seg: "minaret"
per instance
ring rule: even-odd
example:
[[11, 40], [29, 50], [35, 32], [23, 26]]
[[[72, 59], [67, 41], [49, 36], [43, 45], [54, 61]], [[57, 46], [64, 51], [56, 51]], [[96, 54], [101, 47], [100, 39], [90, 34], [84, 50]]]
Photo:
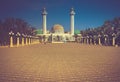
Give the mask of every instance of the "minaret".
[[45, 8], [43, 8], [42, 15], [43, 19], [42, 20], [42, 24], [43, 34], [46, 34], [46, 17], [47, 13]]
[[74, 17], [75, 13], [73, 8], [71, 8], [70, 15], [70, 34], [73, 35], [74, 35]]

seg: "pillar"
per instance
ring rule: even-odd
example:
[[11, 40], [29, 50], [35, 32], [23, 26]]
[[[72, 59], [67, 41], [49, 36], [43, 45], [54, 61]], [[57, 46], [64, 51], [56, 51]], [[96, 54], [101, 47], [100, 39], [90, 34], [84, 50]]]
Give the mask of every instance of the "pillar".
[[73, 8], [71, 8], [70, 15], [70, 31], [71, 35], [74, 35], [74, 17], [75, 13]]

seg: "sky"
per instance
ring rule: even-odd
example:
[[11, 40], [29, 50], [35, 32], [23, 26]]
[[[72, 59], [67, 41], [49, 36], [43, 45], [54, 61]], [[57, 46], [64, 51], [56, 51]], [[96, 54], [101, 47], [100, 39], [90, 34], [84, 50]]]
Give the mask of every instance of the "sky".
[[95, 28], [100, 26], [107, 20], [111, 20], [115, 18], [116, 17], [120, 17], [120, 0], [0, 0], [0, 20], [2, 20], [9, 17], [19, 18], [23, 19], [31, 25], [37, 28], [42, 28], [42, 17], [41, 13], [43, 8], [45, 7], [48, 14], [47, 15], [47, 29], [49, 29], [50, 30], [54, 24], [61, 24], [67, 32], [67, 30], [70, 30], [70, 9], [73, 7], [75, 11], [75, 29], [79, 30], [83, 30], [87, 28]]

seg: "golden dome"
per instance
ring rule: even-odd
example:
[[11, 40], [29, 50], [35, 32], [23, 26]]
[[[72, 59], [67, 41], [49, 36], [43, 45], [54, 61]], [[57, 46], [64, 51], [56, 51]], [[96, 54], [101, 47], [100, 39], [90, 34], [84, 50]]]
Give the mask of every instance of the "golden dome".
[[58, 24], [55, 24], [52, 29], [52, 32], [55, 33], [64, 33], [64, 29], [62, 25]]

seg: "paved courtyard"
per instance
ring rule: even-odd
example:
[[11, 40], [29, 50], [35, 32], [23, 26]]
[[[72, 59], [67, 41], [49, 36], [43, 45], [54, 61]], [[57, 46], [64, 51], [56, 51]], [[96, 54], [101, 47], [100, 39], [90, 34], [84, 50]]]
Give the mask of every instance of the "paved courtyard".
[[0, 82], [120, 82], [120, 48], [118, 47], [110, 47], [100, 46], [86, 45], [75, 43], [68, 43], [64, 44], [41, 44], [33, 45], [22, 47], [14, 48], [0, 48]]

